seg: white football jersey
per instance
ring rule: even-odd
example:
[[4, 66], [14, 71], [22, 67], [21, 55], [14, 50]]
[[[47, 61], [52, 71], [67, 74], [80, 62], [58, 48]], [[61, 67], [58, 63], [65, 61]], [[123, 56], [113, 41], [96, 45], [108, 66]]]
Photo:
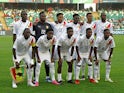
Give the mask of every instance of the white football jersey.
[[[76, 45], [76, 38], [73, 36], [71, 38], [68, 38], [68, 36], [66, 35], [60, 38], [60, 39], [58, 40], [58, 46], [61, 46], [61, 50], [62, 52], [69, 52], [69, 48], [71, 48], [71, 47]], [[75, 42], [74, 41], [75, 41]], [[74, 42], [74, 43], [73, 42]], [[73, 43], [73, 44], [72, 44]]]
[[113, 28], [112, 23], [111, 23], [107, 21], [103, 23], [101, 20], [97, 20], [99, 21], [96, 21], [96, 29], [95, 34], [96, 32], [96, 37], [102, 37], [103, 35], [104, 28], [105, 29], [109, 29], [111, 34], [112, 32], [113, 34]]
[[16, 34], [17, 37], [23, 34], [25, 28], [29, 28], [31, 30], [31, 34], [33, 34], [32, 28], [33, 30], [32, 23], [28, 20], [25, 21], [27, 22], [22, 22], [22, 20], [20, 20], [16, 22], [13, 27], [13, 34]]
[[49, 40], [47, 39], [47, 35], [43, 35], [41, 36], [40, 36], [36, 44], [36, 46], [37, 46], [39, 51], [42, 53], [48, 52], [52, 45], [52, 40], [54, 40], [54, 44], [53, 45], [57, 44], [56, 43], [56, 37], [54, 35], [53, 38]]
[[106, 40], [105, 41], [104, 37], [99, 38], [101, 37], [97, 37], [95, 43], [94, 42], [94, 47], [97, 47], [98, 52], [103, 52], [107, 50], [109, 48], [114, 48], [115, 47], [115, 43], [113, 37], [112, 36], [108, 36], [110, 37]]
[[87, 35], [82, 35], [84, 36], [80, 36], [77, 42], [77, 46], [79, 47], [79, 52], [82, 53], [88, 53], [89, 54], [91, 48], [94, 44], [94, 37], [92, 35], [89, 39], [85, 36]]
[[92, 34], [94, 37], [94, 32], [96, 29], [96, 24], [94, 20], [93, 22], [89, 23], [85, 22], [81, 28], [81, 33], [82, 35], [86, 35], [86, 30], [87, 28], [91, 28], [92, 30]]
[[66, 33], [66, 24], [68, 24], [64, 21], [61, 23], [49, 22], [53, 28], [54, 32], [54, 34], [58, 40], [62, 35], [63, 37]]
[[14, 43], [13, 48], [17, 50], [16, 51], [17, 55], [21, 56], [27, 53], [28, 53], [29, 49], [31, 46], [35, 46], [35, 38], [32, 36], [31, 36], [27, 39], [24, 38], [24, 36], [20, 36], [19, 38], [18, 36]]
[[73, 34], [75, 38], [78, 38], [80, 36], [81, 32], [81, 28], [80, 24], [75, 24], [72, 22], [71, 22], [67, 24], [67, 27], [72, 27], [74, 32], [74, 34]]

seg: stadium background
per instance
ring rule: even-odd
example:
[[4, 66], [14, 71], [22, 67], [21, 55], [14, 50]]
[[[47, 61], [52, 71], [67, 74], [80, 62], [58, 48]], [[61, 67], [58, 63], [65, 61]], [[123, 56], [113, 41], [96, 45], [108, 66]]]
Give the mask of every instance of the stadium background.
[[57, 20], [56, 19], [56, 13], [61, 12], [63, 13], [66, 21], [70, 21], [72, 20], [72, 16], [74, 13], [78, 13], [80, 15], [81, 21], [85, 21], [86, 20], [85, 16], [87, 12], [92, 12], [93, 14], [93, 20], [98, 20], [101, 12], [105, 12], [107, 15], [107, 20], [111, 22], [113, 22], [114, 32], [114, 34], [124, 34], [124, 21], [120, 21], [124, 18], [124, 7], [123, 9], [124, 4], [124, 0], [0, 0], [0, 35], [12, 35], [12, 28], [15, 21], [19, 20], [20, 16], [20, 11], [24, 9], [28, 10], [27, 11], [29, 20], [33, 22], [38, 20], [38, 14], [39, 12], [45, 10], [46, 12], [48, 22], [49, 21]]
[[[100, 83], [96, 84], [92, 84], [87, 80], [83, 81], [82, 80], [80, 85], [71, 85], [64, 82], [64, 84], [60, 86], [55, 86], [49, 83], [46, 83], [45, 79], [45, 75], [44, 66], [41, 68], [42, 74], [41, 72], [40, 84], [41, 84], [38, 88], [27, 87], [27, 80], [26, 80], [20, 84], [19, 85], [17, 89], [12, 89], [11, 84], [12, 80], [9, 69], [13, 65], [12, 58], [12, 28], [14, 21], [14, 20], [19, 19], [19, 14], [22, 9], [26, 9], [28, 13], [29, 19], [32, 21], [36, 20], [40, 11], [44, 10], [48, 11], [46, 13], [49, 20], [53, 22], [53, 18], [55, 18], [55, 14], [60, 11], [61, 12], [63, 12], [65, 17], [66, 17], [66, 20], [70, 21], [72, 18], [73, 13], [75, 13], [75, 12], [80, 14], [82, 19], [81, 21], [85, 20], [85, 15], [88, 11], [93, 12], [94, 18], [95, 19], [99, 19], [99, 13], [103, 11], [107, 13], [107, 19], [112, 22], [114, 23], [114, 33], [117, 34], [124, 34], [124, 22], [120, 20], [124, 19], [124, 0], [96, 0], [96, 11], [92, 11], [92, 8], [88, 8], [84, 9], [84, 8], [87, 3], [89, 4], [93, 4], [93, 0], [74, 0], [72, 1], [77, 1], [78, 3], [55, 3], [49, 2], [52, 0], [44, 0], [44, 3], [41, 3], [42, 0], [34, 0], [38, 2], [34, 2], [31, 0], [0, 0], [0, 51], [0, 93], [51, 93], [124, 93], [124, 64], [123, 56], [124, 50], [123, 46], [124, 44], [123, 39], [124, 41], [124, 36], [122, 35], [114, 35], [114, 37], [116, 44], [116, 48], [115, 48], [112, 60], [112, 66], [111, 77], [114, 81], [114, 83], [105, 82], [104, 80], [105, 76], [105, 63], [101, 61], [101, 78]], [[65, 62], [63, 68], [64, 69], [63, 73], [63, 77], [65, 80], [67, 73], [67, 67]], [[79, 3], [79, 1], [83, 1], [83, 3]], [[25, 2], [25, 1], [29, 1], [30, 2]], [[68, 0], [64, 0], [62, 1], [66, 1]], [[51, 15], [50, 17], [47, 15]]]

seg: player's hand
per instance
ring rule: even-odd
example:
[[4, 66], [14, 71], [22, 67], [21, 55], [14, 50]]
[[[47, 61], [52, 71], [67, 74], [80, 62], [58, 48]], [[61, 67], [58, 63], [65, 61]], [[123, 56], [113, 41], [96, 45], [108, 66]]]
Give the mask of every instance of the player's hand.
[[17, 62], [15, 62], [16, 68], [18, 69], [20, 64]]
[[95, 60], [95, 64], [98, 65], [99, 61], [97, 60]]
[[90, 55], [88, 59], [92, 62], [92, 57]]
[[55, 38], [54, 37], [51, 41], [52, 46], [55, 42]]
[[51, 58], [51, 63], [54, 63], [54, 58]]
[[80, 62], [81, 58], [79, 55], [77, 60], [79, 61], [77, 62]]
[[36, 26], [38, 22], [34, 22], [33, 25]]
[[111, 64], [111, 60], [109, 59], [106, 61], [110, 63], [108, 64]]
[[62, 59], [60, 58], [59, 57], [59, 62], [62, 63]]
[[38, 58], [37, 61], [39, 63], [42, 61]]

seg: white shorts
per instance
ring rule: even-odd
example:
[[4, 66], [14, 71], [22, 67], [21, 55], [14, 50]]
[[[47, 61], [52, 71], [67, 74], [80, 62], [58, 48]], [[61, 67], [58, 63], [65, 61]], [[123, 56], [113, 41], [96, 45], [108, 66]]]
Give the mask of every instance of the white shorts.
[[64, 61], [65, 60], [69, 62], [71, 62], [72, 58], [72, 56], [70, 56], [70, 53], [64, 52], [61, 53], [61, 57]]
[[109, 56], [109, 53], [105, 51], [104, 52], [98, 53], [97, 54], [97, 59], [99, 60], [103, 59], [101, 60], [108, 60]]
[[[27, 54], [19, 56], [20, 55], [16, 55], [18, 63], [19, 61], [19, 64], [21, 60], [24, 60], [25, 64], [29, 65], [33, 65], [34, 63], [31, 59], [31, 58], [28, 53]], [[15, 62], [14, 58], [13, 59]]]
[[51, 55], [49, 51], [43, 53], [39, 51], [38, 53], [42, 64], [43, 61], [48, 62], [50, 63], [51, 61]]

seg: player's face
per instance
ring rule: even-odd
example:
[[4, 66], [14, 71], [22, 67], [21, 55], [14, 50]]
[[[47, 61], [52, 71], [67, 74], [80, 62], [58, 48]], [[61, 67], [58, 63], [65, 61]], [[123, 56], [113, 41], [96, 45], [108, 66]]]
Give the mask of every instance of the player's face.
[[106, 31], [105, 33], [104, 31], [104, 37], [105, 39], [109, 38], [110, 34], [110, 31]]
[[67, 33], [70, 38], [73, 34], [73, 29], [69, 29], [67, 32]]
[[74, 22], [77, 23], [78, 23], [80, 19], [79, 16], [75, 16], [74, 18]]
[[106, 20], [106, 14], [104, 13], [101, 14], [101, 19], [104, 20]]
[[53, 31], [49, 31], [48, 33], [47, 31], [47, 37], [48, 39], [52, 39], [53, 37], [53, 33], [54, 35]]
[[46, 21], [46, 15], [44, 13], [40, 15], [40, 20], [44, 22]]
[[63, 20], [63, 15], [59, 15], [58, 18], [57, 16], [58, 22], [62, 22]]
[[88, 30], [87, 34], [86, 34], [88, 38], [92, 36], [92, 30]]
[[30, 29], [26, 29], [23, 34], [26, 40], [27, 39], [30, 37], [31, 33], [30, 34]]
[[27, 20], [27, 14], [24, 10], [21, 14], [22, 20], [25, 21]]
[[87, 16], [87, 20], [92, 21], [92, 14], [88, 14]]

